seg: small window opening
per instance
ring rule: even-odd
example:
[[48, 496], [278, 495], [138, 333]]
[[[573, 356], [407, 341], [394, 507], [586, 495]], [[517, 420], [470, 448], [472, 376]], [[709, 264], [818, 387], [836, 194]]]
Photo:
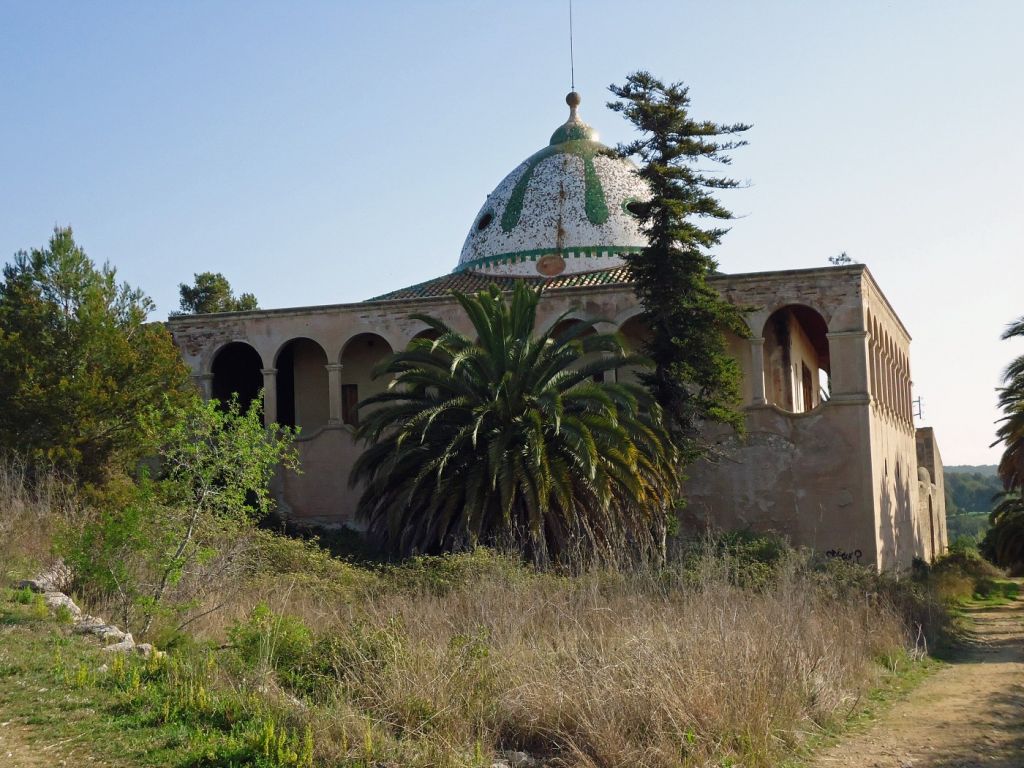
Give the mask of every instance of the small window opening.
[[647, 212], [648, 204], [643, 202], [634, 200], [627, 203], [625, 207], [628, 212], [634, 216], [641, 217]]
[[357, 384], [342, 384], [342, 422], [358, 428], [358, 410], [357, 406], [359, 401]]
[[482, 215], [478, 221], [477, 226], [478, 231], [482, 231], [488, 227], [491, 223], [494, 217], [493, 212], [487, 211]]

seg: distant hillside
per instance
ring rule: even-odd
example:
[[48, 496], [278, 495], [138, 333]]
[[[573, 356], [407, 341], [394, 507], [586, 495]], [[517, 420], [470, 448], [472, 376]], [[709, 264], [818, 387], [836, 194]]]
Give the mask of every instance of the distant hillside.
[[997, 465], [947, 465], [943, 467], [945, 473], [971, 474], [979, 474], [987, 477], [992, 476], [996, 476], [997, 469]]
[[945, 485], [947, 514], [952, 516], [975, 513], [988, 513], [993, 508], [993, 497], [1003, 490], [994, 465], [966, 466], [945, 466]]

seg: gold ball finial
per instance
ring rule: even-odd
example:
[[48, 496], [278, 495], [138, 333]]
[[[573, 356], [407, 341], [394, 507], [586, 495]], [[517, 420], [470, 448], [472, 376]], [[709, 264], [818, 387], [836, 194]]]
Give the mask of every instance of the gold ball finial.
[[566, 103], [572, 108], [574, 109], [579, 106], [581, 102], [581, 98], [580, 94], [572, 90], [565, 98]]

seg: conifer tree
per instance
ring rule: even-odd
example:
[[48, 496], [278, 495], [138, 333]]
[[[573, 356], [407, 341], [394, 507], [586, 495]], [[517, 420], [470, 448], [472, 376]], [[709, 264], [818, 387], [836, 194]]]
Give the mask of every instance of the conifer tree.
[[146, 452], [142, 423], [151, 410], [187, 402], [196, 396], [181, 355], [163, 324], [146, 321], [154, 305], [144, 293], [118, 281], [115, 269], [107, 264], [98, 267], [75, 241], [70, 227], [57, 227], [47, 246], [17, 253], [11, 263], [4, 265], [0, 279], [0, 450], [14, 451], [33, 462], [47, 462], [84, 480], [96, 482], [112, 471], [132, 464]]
[[701, 425], [708, 421], [743, 427], [737, 406], [740, 394], [740, 368], [727, 351], [726, 330], [745, 338], [748, 334], [740, 309], [723, 299], [707, 281], [718, 265], [710, 251], [728, 231], [720, 226], [702, 227], [700, 219], [727, 220], [733, 218], [712, 193], [740, 186], [738, 180], [710, 174], [697, 163], [729, 165], [728, 152], [747, 143], [734, 137], [751, 127], [741, 123], [727, 125], [690, 118], [688, 88], [679, 82], [666, 85], [647, 72], [629, 74], [624, 84], [608, 87], [617, 100], [607, 105], [634, 125], [641, 137], [617, 147], [620, 156], [640, 158], [639, 174], [651, 187], [652, 199], [630, 204], [629, 208], [638, 218], [650, 244], [640, 252], [626, 257], [634, 287], [652, 334], [646, 351], [656, 367], [645, 382], [663, 408], [674, 438], [687, 461], [702, 455]]
[[179, 284], [180, 302], [180, 311], [171, 313], [175, 315], [246, 311], [258, 309], [258, 301], [252, 293], [243, 293], [236, 297], [227, 278], [221, 273], [204, 272], [194, 274], [194, 285]]

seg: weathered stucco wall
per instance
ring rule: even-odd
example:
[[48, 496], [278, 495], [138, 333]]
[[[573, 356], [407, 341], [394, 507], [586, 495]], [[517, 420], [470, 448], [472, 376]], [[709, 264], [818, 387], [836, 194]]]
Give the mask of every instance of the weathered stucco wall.
[[872, 501], [863, 477], [865, 466], [855, 458], [864, 453], [869, 439], [867, 423], [859, 407], [827, 402], [808, 414], [788, 414], [772, 406], [750, 407], [747, 412], [745, 437], [725, 436], [715, 445], [718, 458], [691, 466], [685, 489], [687, 504], [681, 515], [688, 530], [749, 528], [755, 531], [782, 531], [793, 544], [866, 564], [875, 563], [876, 537], [872, 515]]

